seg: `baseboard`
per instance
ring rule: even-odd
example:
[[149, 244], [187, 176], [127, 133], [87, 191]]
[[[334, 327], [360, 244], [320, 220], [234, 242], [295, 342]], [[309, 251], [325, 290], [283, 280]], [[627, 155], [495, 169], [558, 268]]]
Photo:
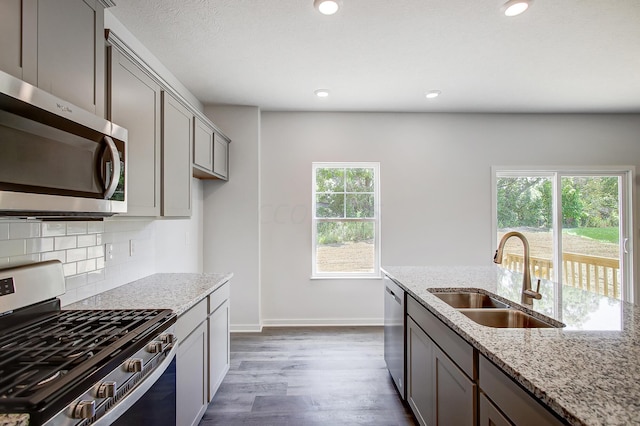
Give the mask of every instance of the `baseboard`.
[[348, 318], [332, 319], [326, 318], [324, 319], [265, 319], [261, 322], [263, 326], [276, 327], [315, 326], [383, 326], [384, 322], [383, 318]]
[[230, 327], [230, 332], [236, 333], [240, 333], [244, 332], [248, 333], [255, 332], [261, 332], [263, 327], [261, 324], [231, 324]]

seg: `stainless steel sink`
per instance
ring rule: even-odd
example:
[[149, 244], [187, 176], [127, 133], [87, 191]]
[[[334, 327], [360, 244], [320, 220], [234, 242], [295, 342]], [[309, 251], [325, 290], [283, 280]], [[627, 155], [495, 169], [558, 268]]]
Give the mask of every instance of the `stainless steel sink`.
[[513, 309], [493, 309], [489, 310], [483, 309], [459, 309], [460, 312], [472, 320], [482, 325], [491, 327], [502, 328], [557, 328], [557, 327], [541, 320], [521, 311]]
[[433, 292], [432, 294], [451, 306], [458, 309], [465, 308], [508, 308], [508, 305], [493, 298], [485, 294], [473, 292]]

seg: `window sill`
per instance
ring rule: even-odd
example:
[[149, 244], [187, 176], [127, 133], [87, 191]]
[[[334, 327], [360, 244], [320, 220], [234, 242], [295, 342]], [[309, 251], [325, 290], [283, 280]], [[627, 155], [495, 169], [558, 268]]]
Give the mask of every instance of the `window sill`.
[[383, 275], [361, 276], [354, 276], [336, 275], [334, 276], [311, 276], [310, 279], [314, 281], [321, 280], [381, 280]]

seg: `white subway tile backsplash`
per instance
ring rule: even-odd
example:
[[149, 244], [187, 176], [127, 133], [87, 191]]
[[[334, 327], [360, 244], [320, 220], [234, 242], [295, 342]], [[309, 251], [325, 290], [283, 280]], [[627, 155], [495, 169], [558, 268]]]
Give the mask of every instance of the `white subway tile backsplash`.
[[87, 284], [87, 275], [85, 274], [79, 274], [81, 275], [70, 276], [72, 277], [67, 277], [65, 280], [66, 284], [66, 288], [67, 290], [71, 289], [75, 289], [79, 287], [83, 286]]
[[46, 252], [41, 254], [42, 260], [58, 260], [63, 263], [67, 262], [66, 261], [66, 252], [64, 251], [56, 251], [52, 252]]
[[87, 249], [85, 248], [80, 248], [76, 249], [73, 249], [67, 250], [66, 255], [66, 261], [69, 262], [75, 262], [88, 259], [87, 258]]
[[25, 254], [25, 240], [8, 240], [0, 241], [0, 252], [3, 256], [7, 256], [11, 257], [16, 256], [20, 256]]
[[104, 222], [102, 221], [89, 221], [87, 227], [87, 232], [90, 233], [103, 233], [105, 228], [104, 226]]
[[67, 226], [66, 235], [70, 235], [87, 234], [87, 222], [67, 222]]
[[100, 234], [96, 234], [96, 245], [102, 245], [103, 243], [102, 239], [103, 235], [99, 233]]
[[40, 223], [35, 222], [15, 222], [9, 224], [9, 239], [19, 239], [39, 237], [40, 235]]
[[55, 237], [54, 246], [55, 250], [59, 250], [72, 249], [77, 247], [77, 237], [73, 236], [67, 236], [61, 237], [63, 236], [59, 237]]
[[77, 262], [77, 273], [80, 274], [86, 273], [92, 271], [96, 270], [96, 263], [95, 259], [88, 259], [90, 260], [86, 260]]
[[76, 263], [65, 263], [64, 265], [63, 263], [63, 268], [64, 276], [67, 277], [72, 276], [77, 274], [77, 268]]
[[0, 241], [9, 239], [9, 223], [0, 223]]
[[10, 257], [9, 261], [11, 265], [16, 265], [30, 263], [38, 262], [41, 260], [40, 255], [41, 254], [30, 254], [28, 255], [16, 256]]
[[105, 267], [105, 262], [104, 257], [100, 258], [96, 258], [96, 268], [99, 269], [104, 269]]
[[33, 239], [29, 239], [25, 240], [25, 250], [27, 254], [38, 253], [53, 251], [54, 247], [54, 238], [35, 238]]
[[66, 235], [66, 222], [41, 222], [41, 236], [59, 236]]
[[95, 234], [91, 234], [89, 235], [79, 235], [77, 238], [77, 247], [84, 247], [95, 246], [96, 244], [96, 236]]
[[96, 264], [96, 269], [87, 273], [87, 281], [88, 283], [92, 283], [101, 282], [105, 280], [105, 274], [104, 267], [100, 268], [97, 267], [97, 261]]
[[87, 257], [88, 259], [95, 258], [104, 258], [104, 247], [103, 245], [99, 245], [97, 246], [87, 247]]

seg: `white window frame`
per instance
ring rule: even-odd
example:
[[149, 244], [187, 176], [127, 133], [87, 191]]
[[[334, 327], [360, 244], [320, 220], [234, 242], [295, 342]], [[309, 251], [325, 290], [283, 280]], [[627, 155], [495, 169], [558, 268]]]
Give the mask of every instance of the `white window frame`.
[[[381, 254], [380, 243], [381, 239], [380, 232], [381, 226], [380, 207], [381, 203], [380, 196], [380, 162], [312, 162], [312, 209], [311, 213], [312, 239], [312, 270], [311, 279], [381, 279]], [[337, 218], [316, 218], [316, 170], [323, 168], [374, 168], [374, 218], [361, 219]], [[374, 267], [373, 272], [350, 272], [346, 271], [334, 272], [321, 272], [317, 271], [316, 254], [317, 232], [317, 223], [322, 222], [337, 222], [340, 221], [365, 221], [374, 223]]]
[[[634, 287], [635, 263], [634, 249], [636, 242], [636, 237], [633, 231], [635, 195], [635, 188], [634, 184], [636, 175], [635, 166], [598, 166], [530, 167], [492, 166], [492, 252], [497, 246], [497, 177], [518, 177], [537, 176], [550, 178], [553, 186], [554, 199], [553, 210], [553, 235], [559, 235], [562, 211], [561, 197], [557, 197], [561, 187], [560, 183], [562, 178], [568, 176], [620, 176], [619, 196], [621, 205], [626, 209], [625, 217], [620, 216], [620, 268], [622, 292], [622, 300], [634, 303], [634, 297], [640, 299], [640, 288]], [[562, 241], [560, 237], [557, 242], [554, 236], [554, 264], [558, 265], [554, 270], [553, 281], [558, 282], [563, 273], [560, 258], [562, 250]]]

